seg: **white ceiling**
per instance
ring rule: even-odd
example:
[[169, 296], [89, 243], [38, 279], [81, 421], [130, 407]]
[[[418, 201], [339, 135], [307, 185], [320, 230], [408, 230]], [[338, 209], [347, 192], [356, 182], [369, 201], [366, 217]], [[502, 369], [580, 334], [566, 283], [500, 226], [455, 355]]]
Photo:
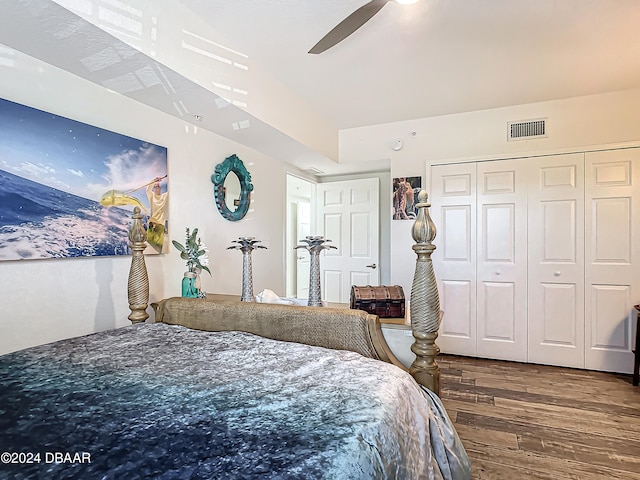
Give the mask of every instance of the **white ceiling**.
[[[206, 22], [227, 47], [250, 57], [251, 63], [277, 79], [336, 130], [628, 89], [640, 87], [640, 0], [421, 0], [407, 7], [390, 1], [365, 25], [336, 46], [320, 55], [307, 54], [308, 50], [334, 26], [368, 0], [167, 0], [166, 5], [182, 5]], [[0, 6], [0, 43], [116, 91], [188, 122], [194, 119], [176, 114], [175, 102], [186, 105], [185, 112], [198, 112], [204, 108], [216, 115], [207, 115], [197, 125], [302, 168], [316, 167], [328, 174], [354, 173], [363, 169], [388, 171], [391, 159], [369, 159], [364, 163], [338, 163], [240, 108], [217, 108], [220, 98], [191, 77], [186, 77], [89, 22], [82, 21], [72, 12], [121, 12], [158, 6], [149, 0], [13, 0]], [[136, 77], [142, 71], [155, 72], [172, 85], [172, 96], [154, 84], [133, 86], [121, 80]], [[87, 59], [101, 57], [105, 51], [119, 51], [118, 63], [89, 69]], [[251, 123], [251, 129], [235, 128], [242, 121]], [[182, 29], [179, 16], [174, 25]]]
[[319, 55], [311, 55], [306, 52], [342, 19], [367, 2], [363, 0], [179, 0], [227, 38], [230, 46], [246, 54], [263, 69], [281, 80], [331, 123], [340, 129], [621, 90], [640, 86], [640, 0], [420, 0], [415, 5], [404, 6], [391, 1], [360, 29], [335, 47]]

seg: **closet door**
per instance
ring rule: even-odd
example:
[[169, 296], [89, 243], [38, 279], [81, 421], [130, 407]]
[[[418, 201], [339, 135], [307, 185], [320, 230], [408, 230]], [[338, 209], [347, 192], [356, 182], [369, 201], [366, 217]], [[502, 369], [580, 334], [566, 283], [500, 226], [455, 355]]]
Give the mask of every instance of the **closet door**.
[[586, 368], [606, 371], [631, 372], [634, 356], [631, 352], [634, 313], [633, 305], [640, 302], [640, 173], [640, 150], [635, 148], [586, 153], [586, 176], [585, 222], [586, 240], [585, 257], [586, 307], [585, 312]]
[[481, 162], [477, 164], [477, 293], [477, 356], [527, 362], [527, 191], [526, 166], [519, 160]]
[[527, 160], [529, 184], [528, 205], [528, 358], [529, 362], [580, 368], [584, 368], [584, 153], [543, 157]]
[[451, 353], [475, 356], [477, 352], [476, 339], [476, 163], [432, 166], [431, 171], [431, 188], [429, 199], [432, 205], [430, 212], [437, 229], [436, 249], [432, 257], [439, 290], [441, 308], [444, 314], [437, 341], [443, 353]]

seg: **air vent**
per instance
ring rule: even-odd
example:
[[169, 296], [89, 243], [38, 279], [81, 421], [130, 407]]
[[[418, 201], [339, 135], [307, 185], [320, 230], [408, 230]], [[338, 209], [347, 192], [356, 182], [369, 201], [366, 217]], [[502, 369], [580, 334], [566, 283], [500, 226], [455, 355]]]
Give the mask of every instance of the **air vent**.
[[508, 127], [508, 140], [518, 140], [535, 138], [546, 137], [546, 119], [539, 119], [535, 120], [514, 122], [509, 122]]
[[305, 171], [313, 175], [319, 175], [324, 174], [324, 172], [314, 167], [310, 167], [304, 170]]

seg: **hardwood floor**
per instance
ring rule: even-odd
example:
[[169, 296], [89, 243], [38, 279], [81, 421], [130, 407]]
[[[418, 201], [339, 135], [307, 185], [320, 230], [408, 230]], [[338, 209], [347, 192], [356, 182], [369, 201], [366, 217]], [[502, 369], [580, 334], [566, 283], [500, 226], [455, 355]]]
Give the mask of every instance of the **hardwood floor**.
[[592, 480], [619, 479], [640, 479], [640, 387], [632, 387], [631, 376], [555, 367], [442, 355], [437, 358], [441, 369], [441, 397], [472, 462], [472, 478], [485, 480], [566, 479]]

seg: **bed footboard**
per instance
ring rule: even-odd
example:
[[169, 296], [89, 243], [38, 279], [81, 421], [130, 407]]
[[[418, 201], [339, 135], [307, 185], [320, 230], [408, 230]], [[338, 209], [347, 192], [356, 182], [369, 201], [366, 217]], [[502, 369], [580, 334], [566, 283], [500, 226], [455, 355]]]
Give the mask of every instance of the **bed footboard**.
[[403, 369], [407, 370], [391, 351], [384, 338], [378, 317], [359, 310], [319, 307], [295, 306], [250, 302], [228, 303], [216, 303], [206, 299], [198, 299], [175, 297], [159, 301], [156, 313], [156, 322], [185, 326], [189, 328], [208, 331], [242, 331], [277, 340], [308, 344], [332, 349], [353, 351], [367, 357], [395, 364]]

